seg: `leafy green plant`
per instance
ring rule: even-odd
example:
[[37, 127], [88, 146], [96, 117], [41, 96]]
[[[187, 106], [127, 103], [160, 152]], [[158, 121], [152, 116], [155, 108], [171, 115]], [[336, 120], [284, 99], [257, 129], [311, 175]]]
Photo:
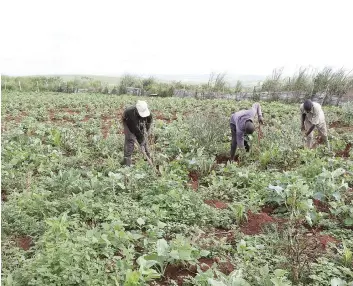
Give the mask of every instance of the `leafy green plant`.
[[321, 174], [318, 175], [314, 187], [315, 192], [314, 194], [314, 198], [322, 200], [329, 200], [333, 198], [336, 200], [340, 200], [342, 192], [346, 191], [349, 185], [342, 178], [346, 171], [342, 168], [339, 168], [333, 171], [330, 171], [324, 168]]
[[222, 144], [226, 134], [230, 132], [229, 128], [228, 119], [224, 114], [216, 113], [206, 112], [201, 114], [196, 114], [188, 118], [188, 129], [190, 134], [190, 138], [194, 139], [194, 143], [196, 146], [205, 148], [205, 150], [211, 153], [216, 153], [219, 149]]
[[353, 252], [347, 247], [345, 242], [343, 242], [343, 249], [338, 251], [342, 258], [341, 259], [344, 266], [348, 267], [352, 265], [353, 259]]
[[167, 265], [173, 263], [186, 262], [192, 264], [196, 264], [197, 260], [202, 257], [206, 256], [210, 253], [205, 250], [199, 250], [191, 245], [185, 238], [179, 236], [169, 244], [165, 239], [159, 239], [156, 243], [156, 251], [144, 256], [137, 262], [141, 265], [158, 266], [156, 269], [160, 275], [164, 275]]
[[[67, 84], [56, 80], [48, 81], [48, 89], [59, 88], [67, 93], [82, 84], [91, 89], [89, 93], [68, 94], [43, 92], [42, 79], [37, 78], [40, 91], [24, 92], [37, 86], [22, 82], [22, 91], [5, 91], [2, 97], [2, 181], [2, 275], [5, 285], [148, 285], [159, 279], [168, 280], [172, 277], [162, 277], [160, 272], [169, 264], [189, 265], [197, 263], [198, 275], [183, 284], [209, 285], [209, 280], [216, 284], [232, 284], [235, 279], [254, 285], [280, 285], [292, 282], [319, 286], [328, 285], [333, 278], [339, 278], [346, 283], [352, 280], [351, 257], [352, 194], [350, 189], [353, 181], [351, 157], [335, 157], [334, 153], [343, 150], [352, 139], [347, 123], [350, 118], [342, 107], [324, 107], [332, 152], [328, 152], [320, 146], [312, 150], [304, 149], [299, 124], [298, 105], [261, 102], [265, 123], [261, 128], [263, 137], [251, 136], [251, 152], [241, 154], [239, 163], [226, 163], [230, 146], [229, 116], [235, 111], [250, 108], [251, 101], [207, 100], [185, 98], [139, 97], [147, 101], [155, 119], [150, 140], [154, 164], [159, 167], [160, 175], [156, 177], [137, 149], [133, 154], [134, 167], [128, 168], [119, 165], [123, 156], [124, 136], [121, 124], [117, 123], [126, 107], [135, 104], [137, 97], [128, 95], [110, 96], [94, 93], [106, 91], [104, 83], [88, 79]], [[311, 232], [315, 231], [316, 226], [326, 231], [316, 236], [330, 235], [345, 243], [345, 247], [316, 252], [315, 259], [307, 259]], [[135, 82], [146, 91], [165, 91], [164, 96], [173, 89], [192, 91], [194, 86], [177, 83], [160, 85], [157, 81], [126, 77], [123, 87]], [[261, 226], [262, 232], [255, 235], [244, 234], [255, 221], [245, 219], [249, 210], [262, 216], [271, 216], [274, 222]], [[289, 85], [298, 95], [301, 88], [312, 84], [304, 70]], [[204, 272], [206, 265], [199, 266], [202, 249], [212, 252], [213, 266]], [[223, 257], [238, 269], [231, 275], [223, 275]], [[157, 245], [163, 238], [168, 244], [167, 255], [158, 256]], [[190, 186], [190, 176], [198, 174], [198, 188], [194, 191]], [[209, 200], [228, 204], [223, 210], [207, 204]], [[300, 224], [304, 224], [307, 241], [303, 241]], [[207, 92], [210, 86], [198, 86], [198, 92]], [[29, 249], [23, 242], [28, 236], [32, 240]], [[145, 259], [150, 255], [156, 255], [156, 261]], [[338, 72], [334, 88], [342, 78]], [[290, 82], [284, 81], [279, 84], [283, 87]], [[283, 229], [291, 234], [283, 235]], [[285, 267], [287, 272], [277, 270]], [[270, 210], [269, 205], [278, 208]]]
[[245, 208], [244, 204], [232, 204], [229, 206], [232, 212], [232, 214], [235, 218], [237, 224], [240, 225], [243, 221], [247, 220], [246, 208]]
[[349, 282], [346, 282], [346, 281], [339, 278], [332, 278], [330, 282], [330, 285], [333, 286], [351, 286], [353, 285], [353, 281]]
[[353, 209], [352, 202], [347, 204], [343, 203], [345, 202], [341, 200], [342, 201], [333, 201], [329, 202], [330, 207], [331, 206], [330, 210], [332, 214], [336, 215], [343, 223], [345, 225], [349, 227], [351, 227], [353, 224]]
[[344, 116], [343, 116], [345, 124], [353, 124], [353, 101], [349, 101], [351, 102], [347, 102], [343, 104], [342, 105], [342, 109]]

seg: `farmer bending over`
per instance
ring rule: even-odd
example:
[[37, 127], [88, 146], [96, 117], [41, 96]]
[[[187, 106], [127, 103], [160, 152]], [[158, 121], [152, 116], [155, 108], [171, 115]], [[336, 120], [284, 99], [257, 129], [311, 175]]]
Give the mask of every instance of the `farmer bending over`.
[[320, 135], [324, 142], [328, 145], [327, 134], [327, 130], [324, 113], [320, 104], [307, 99], [300, 107], [301, 115], [301, 130], [305, 132], [305, 136], [307, 137], [306, 144], [308, 148], [312, 148], [313, 135], [313, 131], [316, 127]]
[[256, 114], [257, 114], [259, 123], [263, 124], [263, 120], [260, 103], [254, 103], [251, 109], [247, 110], [241, 110], [232, 114], [230, 120], [230, 127], [232, 135], [231, 151], [230, 158], [233, 162], [237, 146], [240, 148], [244, 148], [244, 144], [247, 153], [250, 149], [249, 143], [244, 138], [246, 134], [251, 134], [255, 131], [255, 127], [253, 121]]
[[152, 121], [152, 116], [149, 110], [146, 102], [138, 100], [135, 106], [128, 107], [124, 112], [122, 120], [123, 120], [124, 132], [125, 136], [124, 151], [124, 159], [123, 164], [129, 166], [131, 165], [131, 161], [132, 154], [134, 150], [134, 144], [136, 139], [139, 144], [143, 152], [144, 150], [146, 154], [150, 159], [150, 153], [148, 148], [146, 136], [150, 129]]

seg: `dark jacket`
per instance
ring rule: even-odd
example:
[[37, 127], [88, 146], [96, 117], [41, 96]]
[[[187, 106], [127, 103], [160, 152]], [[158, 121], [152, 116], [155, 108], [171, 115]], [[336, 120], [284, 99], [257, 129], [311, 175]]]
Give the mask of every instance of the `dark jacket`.
[[144, 117], [139, 116], [138, 112], [135, 106], [134, 106], [127, 108], [124, 112], [122, 118], [124, 124], [125, 122], [127, 126], [131, 132], [135, 135], [138, 142], [140, 144], [143, 142], [144, 138], [144, 128], [145, 126], [147, 132], [149, 131], [152, 123], [152, 114], [151, 114], [147, 117], [142, 118]]
[[230, 119], [230, 123], [236, 126], [236, 136], [237, 146], [240, 148], [244, 148], [244, 146], [245, 124], [247, 120], [251, 120], [253, 122], [255, 115], [257, 115], [258, 119], [262, 119], [262, 114], [261, 107], [259, 103], [254, 103], [251, 109], [247, 110], [241, 110], [237, 112], [232, 114]]

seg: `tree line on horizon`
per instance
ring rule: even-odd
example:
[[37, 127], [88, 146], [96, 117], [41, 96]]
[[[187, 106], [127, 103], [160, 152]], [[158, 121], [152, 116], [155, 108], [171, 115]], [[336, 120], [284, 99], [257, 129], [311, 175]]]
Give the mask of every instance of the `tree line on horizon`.
[[334, 70], [328, 66], [319, 71], [313, 71], [307, 68], [302, 68], [291, 76], [283, 76], [283, 68], [273, 70], [272, 75], [268, 76], [263, 82], [259, 82], [252, 86], [246, 86], [242, 81], [238, 80], [233, 86], [226, 80], [226, 73], [211, 73], [207, 83], [197, 84], [184, 83], [180, 81], [162, 82], [153, 77], [143, 78], [134, 75], [128, 74], [123, 75], [119, 80], [118, 84], [112, 85], [88, 76], [75, 77], [74, 79], [66, 80], [59, 76], [26, 76], [16, 77], [3, 75], [1, 79], [1, 90], [6, 92], [8, 91], [33, 92], [52, 92], [75, 93], [82, 92], [120, 95], [129, 93], [133, 90], [137, 91], [139, 95], [148, 95], [166, 97], [173, 96], [176, 90], [192, 91], [196, 95], [203, 95], [211, 94], [215, 97], [225, 94], [236, 94], [250, 92], [257, 93], [266, 92], [270, 98], [275, 100], [279, 99], [281, 93], [290, 93], [295, 98], [309, 98], [319, 94], [324, 94], [323, 104], [328, 104], [333, 96], [339, 100], [343, 97], [347, 96], [351, 97], [353, 93], [353, 77], [350, 73], [343, 69]]

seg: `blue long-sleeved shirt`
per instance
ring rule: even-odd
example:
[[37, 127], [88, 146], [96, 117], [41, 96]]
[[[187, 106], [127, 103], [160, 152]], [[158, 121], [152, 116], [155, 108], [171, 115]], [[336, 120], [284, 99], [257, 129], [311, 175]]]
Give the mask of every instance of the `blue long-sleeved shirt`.
[[247, 110], [241, 110], [232, 114], [230, 119], [230, 123], [235, 125], [236, 126], [236, 130], [237, 146], [240, 148], [244, 148], [245, 123], [248, 120], [254, 121], [253, 120], [256, 114], [260, 120], [262, 117], [261, 107], [259, 103], [254, 103], [251, 109]]

